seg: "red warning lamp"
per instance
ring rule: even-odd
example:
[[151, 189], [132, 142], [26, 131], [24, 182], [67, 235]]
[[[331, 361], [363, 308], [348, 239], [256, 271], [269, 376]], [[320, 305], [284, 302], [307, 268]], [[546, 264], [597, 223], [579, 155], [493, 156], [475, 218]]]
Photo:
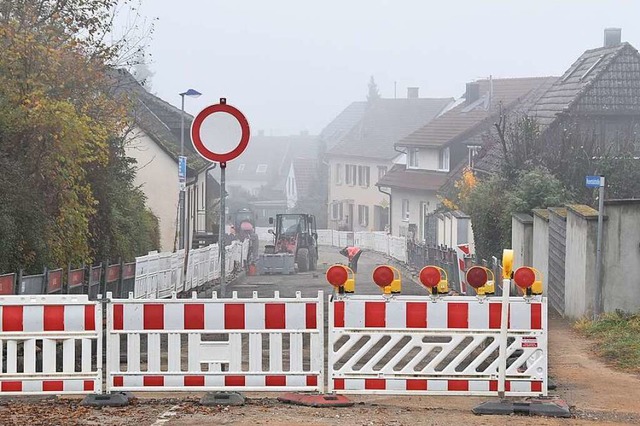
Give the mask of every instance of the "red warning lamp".
[[347, 281], [349, 277], [348, 272], [344, 266], [340, 265], [334, 265], [327, 269], [326, 278], [329, 283], [333, 286], [337, 288], [344, 286]]
[[420, 281], [424, 286], [428, 288], [432, 288], [437, 287], [441, 280], [441, 273], [438, 267], [432, 266], [425, 266], [420, 272], [419, 277]]
[[469, 285], [475, 289], [482, 287], [487, 283], [488, 279], [488, 274], [486, 269], [480, 266], [472, 266], [466, 273], [466, 280]]
[[536, 279], [536, 274], [534, 269], [530, 267], [519, 267], [514, 273], [514, 281], [517, 286], [523, 289], [527, 289], [531, 287], [535, 283]]
[[392, 284], [394, 277], [394, 271], [390, 267], [385, 265], [380, 266], [376, 267], [373, 273], [373, 279], [376, 284], [377, 285], [382, 288], [386, 287]]

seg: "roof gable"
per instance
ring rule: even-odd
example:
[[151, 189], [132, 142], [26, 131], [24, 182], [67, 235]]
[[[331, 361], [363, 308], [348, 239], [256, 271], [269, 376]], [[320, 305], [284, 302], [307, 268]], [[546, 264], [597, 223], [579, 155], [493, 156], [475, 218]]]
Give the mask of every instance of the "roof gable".
[[366, 110], [367, 102], [363, 101], [358, 101], [350, 104], [322, 130], [319, 136], [320, 140], [325, 143], [327, 151], [331, 149], [342, 140], [357, 123], [361, 120], [364, 115]]

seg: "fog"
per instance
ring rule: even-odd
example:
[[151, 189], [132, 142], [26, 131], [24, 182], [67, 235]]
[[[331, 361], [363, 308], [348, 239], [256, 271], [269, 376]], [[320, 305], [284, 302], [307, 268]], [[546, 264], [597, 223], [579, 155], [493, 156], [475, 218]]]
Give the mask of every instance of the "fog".
[[394, 97], [394, 85], [397, 97], [406, 97], [406, 86], [419, 86], [421, 97], [461, 96], [466, 82], [479, 78], [560, 75], [584, 50], [602, 46], [604, 27], [622, 27], [622, 40], [640, 46], [640, 2], [629, 1], [541, 0], [436, 1], [342, 0], [307, 1], [295, 0], [144, 0], [140, 13], [149, 18], [158, 18], [148, 51], [152, 56], [152, 92], [179, 107], [179, 93], [193, 87], [204, 94], [200, 99], [187, 99], [186, 108], [192, 114], [223, 96], [245, 113], [253, 129], [276, 135], [297, 133], [303, 130], [316, 134], [351, 101], [365, 100], [369, 76], [374, 76], [383, 97]]

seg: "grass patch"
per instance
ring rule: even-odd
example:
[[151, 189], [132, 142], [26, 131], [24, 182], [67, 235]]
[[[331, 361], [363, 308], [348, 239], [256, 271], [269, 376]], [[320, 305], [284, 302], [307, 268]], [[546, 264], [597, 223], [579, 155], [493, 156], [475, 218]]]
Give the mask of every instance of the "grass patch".
[[595, 321], [585, 319], [577, 322], [575, 326], [579, 332], [596, 342], [595, 349], [598, 354], [603, 357], [616, 368], [633, 373], [640, 373], [640, 314], [628, 314], [618, 311], [614, 313], [605, 314]]

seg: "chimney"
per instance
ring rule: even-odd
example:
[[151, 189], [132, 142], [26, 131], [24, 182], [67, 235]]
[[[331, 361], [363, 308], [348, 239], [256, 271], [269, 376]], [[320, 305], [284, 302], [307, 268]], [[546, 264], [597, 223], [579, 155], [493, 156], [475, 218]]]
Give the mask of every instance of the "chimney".
[[621, 44], [621, 36], [622, 28], [606, 28], [604, 31], [604, 46], [605, 48], [617, 46]]
[[466, 83], [466, 88], [465, 97], [466, 103], [471, 103], [477, 101], [480, 97], [480, 87], [479, 83], [476, 82]]
[[415, 99], [419, 98], [419, 87], [408, 87], [407, 90], [407, 98], [410, 99]]

